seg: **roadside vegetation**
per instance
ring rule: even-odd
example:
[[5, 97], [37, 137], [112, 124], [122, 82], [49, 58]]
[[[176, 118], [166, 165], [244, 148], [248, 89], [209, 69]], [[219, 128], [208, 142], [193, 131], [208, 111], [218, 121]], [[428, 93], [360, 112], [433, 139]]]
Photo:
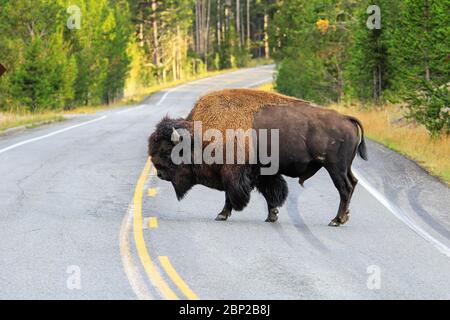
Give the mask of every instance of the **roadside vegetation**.
[[55, 112], [37, 113], [22, 113], [4, 112], [0, 112], [0, 134], [6, 130], [11, 128], [22, 127], [22, 126], [28, 128], [36, 126], [64, 120], [63, 116]]

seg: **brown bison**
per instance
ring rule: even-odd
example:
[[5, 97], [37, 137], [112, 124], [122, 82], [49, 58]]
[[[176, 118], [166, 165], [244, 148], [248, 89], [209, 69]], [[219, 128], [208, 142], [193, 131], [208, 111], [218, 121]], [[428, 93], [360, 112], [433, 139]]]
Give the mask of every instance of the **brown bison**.
[[[265, 197], [268, 207], [268, 215], [267, 222], [275, 222], [278, 218], [278, 208], [284, 204], [288, 193], [287, 184], [282, 175], [298, 178], [301, 185], [323, 167], [328, 171], [340, 195], [340, 204], [337, 216], [331, 221], [330, 226], [340, 226], [349, 220], [349, 205], [357, 180], [352, 173], [351, 166], [357, 153], [367, 161], [367, 155], [363, 127], [357, 119], [340, 114], [334, 111], [312, 105], [305, 101], [277, 94], [247, 89], [230, 89], [203, 96], [196, 104], [187, 118], [171, 119], [166, 117], [157, 126], [155, 131], [149, 138], [148, 152], [155, 166], [159, 178], [171, 182], [179, 200], [195, 185], [199, 184], [225, 192], [225, 206], [215, 220], [227, 220], [231, 215], [232, 210], [242, 211], [249, 202], [251, 191], [255, 188]], [[202, 122], [202, 132], [212, 128], [220, 133], [232, 129], [277, 131], [278, 140], [268, 139], [267, 148], [272, 151], [278, 148], [278, 171], [268, 176], [260, 173], [267, 164], [262, 162], [259, 156], [259, 146], [255, 144], [244, 145], [247, 150], [256, 153], [256, 162], [234, 163], [210, 163], [191, 161], [175, 164], [172, 158], [172, 153], [177, 145], [185, 139], [195, 136], [195, 121]], [[195, 154], [195, 143], [189, 139], [189, 154], [183, 155], [190, 160]], [[203, 141], [200, 147], [203, 151], [213, 141]]]

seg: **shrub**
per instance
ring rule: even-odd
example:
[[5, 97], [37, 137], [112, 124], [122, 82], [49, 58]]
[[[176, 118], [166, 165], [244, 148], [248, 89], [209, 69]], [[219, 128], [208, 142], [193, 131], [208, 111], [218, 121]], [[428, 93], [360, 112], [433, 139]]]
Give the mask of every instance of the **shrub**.
[[436, 136], [440, 134], [450, 134], [450, 94], [449, 85], [438, 86], [428, 82], [424, 81], [421, 86], [421, 93], [413, 96], [411, 94], [407, 99], [407, 116], [424, 125], [428, 131], [432, 136]]

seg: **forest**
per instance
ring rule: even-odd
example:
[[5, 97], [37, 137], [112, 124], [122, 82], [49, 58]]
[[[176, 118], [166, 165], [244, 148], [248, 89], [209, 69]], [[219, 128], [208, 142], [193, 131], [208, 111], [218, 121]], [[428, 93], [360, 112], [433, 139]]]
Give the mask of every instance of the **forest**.
[[255, 59], [275, 62], [277, 70], [273, 85], [277, 91], [321, 104], [359, 102], [367, 109], [387, 102], [404, 104], [405, 116], [424, 125], [432, 136], [450, 134], [450, 16], [450, 0], [228, 0], [0, 0], [0, 63], [6, 72], [0, 79], [0, 110], [38, 112], [45, 110], [67, 110], [84, 105], [111, 104], [141, 88], [167, 83], [212, 71], [250, 66]]

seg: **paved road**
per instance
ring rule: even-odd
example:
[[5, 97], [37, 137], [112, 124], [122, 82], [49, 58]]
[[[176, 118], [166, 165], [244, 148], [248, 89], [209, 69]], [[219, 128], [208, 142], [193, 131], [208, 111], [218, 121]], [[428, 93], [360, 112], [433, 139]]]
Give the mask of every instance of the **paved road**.
[[349, 224], [338, 229], [326, 226], [337, 210], [338, 195], [326, 173], [322, 170], [301, 189], [295, 180], [289, 179], [290, 196], [276, 224], [264, 224], [266, 214], [264, 199], [255, 192], [248, 208], [224, 223], [213, 221], [223, 204], [223, 194], [200, 186], [194, 188], [182, 202], [178, 202], [170, 185], [157, 179], [146, 157], [146, 139], [159, 119], [166, 115], [185, 117], [200, 94], [219, 88], [255, 86], [271, 80], [273, 69], [269, 66], [245, 70], [198, 81], [156, 94], [139, 106], [111, 110], [0, 138], [0, 298], [101, 299], [197, 299], [313, 299], [450, 298], [450, 189], [427, 174], [413, 163], [377, 144], [369, 143], [371, 162], [356, 161], [355, 168], [362, 183], [357, 187], [351, 207], [352, 215]]

